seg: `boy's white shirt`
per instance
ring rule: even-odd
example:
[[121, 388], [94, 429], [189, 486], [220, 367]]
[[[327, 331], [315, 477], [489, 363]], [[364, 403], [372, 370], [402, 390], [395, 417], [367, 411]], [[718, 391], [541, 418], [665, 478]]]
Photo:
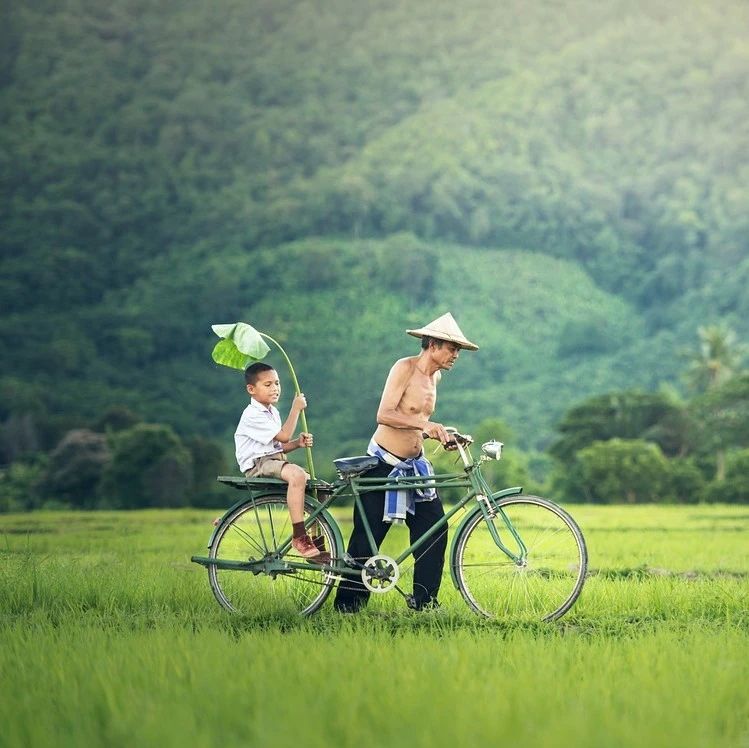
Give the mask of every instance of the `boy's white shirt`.
[[252, 399], [243, 412], [234, 435], [235, 445], [235, 454], [240, 469], [243, 473], [253, 467], [256, 459], [263, 456], [279, 453], [283, 451], [283, 445], [273, 438], [281, 431], [282, 425], [280, 413], [273, 405], [265, 406]]

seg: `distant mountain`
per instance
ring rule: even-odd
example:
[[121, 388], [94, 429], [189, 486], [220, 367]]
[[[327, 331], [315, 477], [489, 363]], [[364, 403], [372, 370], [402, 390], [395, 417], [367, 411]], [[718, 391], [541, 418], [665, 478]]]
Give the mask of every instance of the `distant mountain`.
[[722, 320], [749, 337], [749, 40], [749, 9], [744, 2], [512, 2], [419, 0], [373, 3], [221, 0], [152, 4], [122, 0], [95, 7], [85, 0], [7, 5], [0, 28], [0, 195], [2, 207], [0, 299], [0, 419], [32, 415], [44, 447], [113, 404], [126, 404], [148, 420], [170, 422], [183, 433], [228, 435], [245, 396], [235, 374], [212, 367], [210, 323], [245, 319], [287, 344], [310, 397], [310, 418], [329, 454], [363, 448], [388, 366], [415, 348], [402, 330], [450, 310], [482, 349], [466, 354], [441, 386], [438, 416], [467, 428], [487, 416], [502, 416], [527, 448], [547, 445], [556, 418], [586, 395], [628, 385], [653, 388], [680, 375], [679, 349], [696, 342], [696, 326]]

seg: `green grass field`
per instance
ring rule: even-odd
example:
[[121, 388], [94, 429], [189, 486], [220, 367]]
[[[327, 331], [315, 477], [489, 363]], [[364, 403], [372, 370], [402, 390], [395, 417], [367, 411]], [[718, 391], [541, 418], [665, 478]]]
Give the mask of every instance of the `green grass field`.
[[[553, 624], [491, 623], [474, 616], [445, 578], [441, 613], [410, 613], [395, 593], [378, 596], [363, 615], [342, 618], [326, 607], [314, 617], [241, 618], [224, 613], [212, 598], [205, 570], [189, 562], [190, 555], [204, 552], [215, 512], [193, 510], [78, 513], [56, 512], [0, 516], [0, 746], [404, 746], [499, 745], [515, 743], [531, 746], [749, 746], [749, 507], [700, 506], [568, 507], [584, 530], [589, 549], [591, 574], [579, 602], [563, 619]], [[398, 527], [387, 541], [394, 550], [406, 540]]]

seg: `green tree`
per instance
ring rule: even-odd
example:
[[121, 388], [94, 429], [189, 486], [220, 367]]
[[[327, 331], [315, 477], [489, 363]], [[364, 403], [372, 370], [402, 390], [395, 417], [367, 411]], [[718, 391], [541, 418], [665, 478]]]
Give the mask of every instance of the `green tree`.
[[212, 440], [201, 437], [192, 437], [186, 441], [186, 446], [189, 450], [192, 458], [193, 472], [192, 492], [190, 498], [190, 504], [194, 506], [223, 506], [227, 504], [228, 495], [225, 487], [220, 485], [216, 479], [218, 475], [226, 474], [227, 468], [225, 456], [219, 444]]
[[120, 405], [116, 405], [108, 408], [95, 420], [92, 426], [92, 430], [105, 433], [116, 432], [128, 429], [141, 421], [140, 417], [126, 406]]
[[704, 392], [725, 383], [740, 370], [741, 364], [746, 354], [746, 347], [739, 343], [735, 331], [722, 325], [713, 325], [698, 327], [699, 347], [688, 355], [689, 362], [687, 371], [685, 375], [690, 387], [697, 392]]
[[47, 467], [40, 489], [45, 497], [60, 500], [77, 507], [89, 509], [94, 508], [98, 501], [98, 487], [103, 473], [112, 456], [106, 437], [102, 434], [83, 429], [69, 431], [49, 455]]
[[717, 385], [692, 401], [690, 407], [694, 415], [694, 420], [699, 426], [698, 434], [702, 451], [710, 450], [714, 452], [716, 457], [716, 470], [715, 479], [720, 482], [726, 475], [725, 453], [728, 449], [749, 447], [749, 372], [731, 378], [722, 385]]
[[0, 423], [0, 464], [8, 464], [38, 452], [41, 445], [36, 420], [32, 413], [27, 412], [22, 414], [12, 413], [5, 422]]
[[658, 446], [641, 440], [612, 439], [604, 442], [596, 442], [580, 451], [578, 455], [582, 493], [587, 500], [602, 503], [614, 503], [619, 502], [636, 503], [662, 501], [672, 499], [668, 462]]
[[710, 483], [705, 492], [705, 496], [709, 501], [733, 503], [749, 503], [749, 448], [731, 452], [727, 455], [725, 477], [721, 480], [716, 480]]
[[680, 454], [686, 451], [690, 436], [689, 420], [683, 406], [664, 393], [649, 393], [637, 391], [622, 391], [592, 397], [570, 409], [556, 428], [562, 435], [549, 449], [551, 455], [567, 465], [572, 462], [579, 451], [592, 443], [615, 438], [624, 439], [637, 439], [650, 437], [661, 445], [670, 454]]
[[[479, 361], [471, 373], [470, 394], [485, 414], [503, 399], [502, 416], [524, 426], [519, 439], [546, 445], [551, 421], [566, 403], [622, 386], [652, 387], [674, 373], [674, 344], [706, 319], [731, 318], [744, 334], [749, 317], [745, 143], [737, 134], [747, 119], [745, 9], [737, 0], [697, 4], [654, 25], [649, 4], [581, 2], [566, 9], [568, 23], [559, 26], [559, 8], [552, 2], [526, 3], [517, 24], [505, 24], [503, 3], [468, 2], [456, 20], [449, 2], [353, 4], [321, 3], [220, 0], [216, 3], [54, 2], [5, 3], [0, 14], [0, 203], [3, 207], [0, 343], [0, 377], [11, 375], [39, 392], [39, 411], [14, 405], [10, 431], [50, 450], [67, 430], [91, 421], [114, 401], [170, 424], [181, 433], [222, 434], [226, 427], [226, 392], [206, 361], [201, 331], [210, 322], [244, 317], [301, 344], [328, 338], [326, 370], [312, 359], [309, 386], [322, 394], [310, 403], [326, 416], [324, 442], [337, 445], [365, 435], [374, 412], [367, 398], [383, 384], [379, 361], [403, 354], [384, 339], [412, 313], [419, 323], [434, 316], [436, 299], [485, 328]], [[330, 361], [342, 356], [339, 338], [345, 331], [354, 359], [331, 371]], [[520, 252], [534, 258], [530, 272], [512, 261]], [[544, 276], [552, 275], [559, 297], [548, 297]], [[2, 450], [24, 444], [11, 436]], [[11, 417], [0, 401], [0, 423]], [[643, 61], [634, 75], [630, 60]]]
[[191, 454], [171, 427], [159, 424], [140, 424], [112, 436], [112, 458], [105, 469], [102, 477], [101, 490], [103, 502], [122, 508], [163, 507], [184, 506], [188, 504], [193, 478], [193, 467]]
[[676, 458], [669, 460], [668, 469], [671, 491], [675, 500], [680, 503], [696, 503], [704, 498], [707, 482], [701, 470], [692, 458]]
[[0, 512], [10, 512], [31, 510], [39, 506], [41, 502], [40, 495], [40, 488], [45, 470], [46, 456], [36, 456], [27, 460], [20, 460], [12, 463], [6, 468], [0, 468]]

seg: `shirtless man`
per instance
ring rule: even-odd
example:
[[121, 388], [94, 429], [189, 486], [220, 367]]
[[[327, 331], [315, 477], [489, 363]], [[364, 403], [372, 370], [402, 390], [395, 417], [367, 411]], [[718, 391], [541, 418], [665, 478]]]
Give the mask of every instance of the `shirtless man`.
[[441, 371], [451, 369], [459, 355], [460, 347], [457, 343], [449, 342], [425, 336], [422, 346], [422, 351], [419, 355], [401, 359], [394, 364], [387, 379], [377, 414], [377, 427], [373, 438], [380, 446], [396, 455], [404, 457], [416, 457], [421, 453], [424, 438], [434, 438], [447, 445], [449, 438], [442, 424], [429, 420], [435, 408], [437, 385], [441, 379]]
[[[399, 359], [391, 369], [386, 381], [377, 415], [377, 427], [368, 448], [368, 454], [379, 457], [379, 464], [361, 477], [382, 478], [400, 475], [431, 475], [431, 466], [422, 453], [424, 438], [436, 439], [446, 446], [452, 441], [442, 424], [431, 420], [436, 404], [436, 392], [443, 370], [450, 370], [458, 358], [461, 349], [478, 350], [477, 346], [466, 339], [451, 314], [447, 313], [422, 328], [406, 332], [421, 339], [420, 355]], [[373, 491], [361, 494], [365, 513], [377, 547], [382, 543], [392, 523], [408, 524], [412, 543], [445, 515], [435, 489], [420, 491]], [[440, 585], [448, 534], [444, 531], [431, 540], [426, 550], [419, 549], [414, 568], [414, 590], [409, 605], [417, 610], [438, 606], [437, 597]], [[334, 605], [340, 612], [357, 612], [367, 603], [369, 592], [360, 581], [347, 579], [340, 583]], [[354, 527], [346, 552], [361, 564], [372, 555], [363, 522], [358, 512], [354, 510]]]

